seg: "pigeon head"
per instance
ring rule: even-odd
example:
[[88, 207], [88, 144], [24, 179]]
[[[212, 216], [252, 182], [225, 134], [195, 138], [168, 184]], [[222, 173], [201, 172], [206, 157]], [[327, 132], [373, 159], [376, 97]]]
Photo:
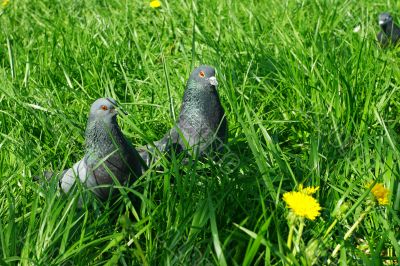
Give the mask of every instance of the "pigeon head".
[[92, 105], [90, 111], [89, 117], [89, 121], [97, 121], [110, 122], [114, 120], [117, 114], [117, 110], [116, 108], [118, 105], [116, 101], [114, 99], [110, 98], [100, 98], [95, 101]]
[[388, 13], [381, 13], [379, 16], [379, 17], [378, 21], [380, 26], [382, 27], [386, 27], [387, 26], [393, 22], [393, 20], [392, 16]]
[[212, 66], [202, 65], [193, 70], [193, 71], [190, 76], [188, 82], [188, 87], [193, 87], [194, 84], [196, 88], [203, 89], [213, 88], [215, 89], [218, 84], [217, 80], [215, 76], [215, 70]]
[[114, 99], [110, 98], [99, 98], [91, 105], [90, 112], [85, 134], [86, 146], [87, 151], [93, 152], [98, 154], [99, 157], [105, 154], [114, 147], [113, 140], [116, 135], [120, 133], [120, 129], [118, 125], [116, 117], [118, 112], [118, 103]]

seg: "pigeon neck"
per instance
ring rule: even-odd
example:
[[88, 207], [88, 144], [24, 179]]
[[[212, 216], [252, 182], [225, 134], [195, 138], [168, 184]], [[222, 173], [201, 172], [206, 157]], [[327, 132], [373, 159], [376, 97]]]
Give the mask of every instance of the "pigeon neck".
[[194, 86], [189, 86], [186, 90], [184, 94], [182, 108], [181, 112], [190, 112], [195, 110], [198, 111], [206, 111], [209, 109], [210, 105], [213, 105], [215, 100], [218, 96], [214, 86], [211, 86], [206, 88], [202, 88], [200, 89]]
[[111, 121], [105, 121], [99, 120], [89, 121], [87, 126], [86, 135], [86, 147], [87, 151], [95, 153], [102, 157], [109, 155], [117, 147], [121, 144], [121, 136], [122, 134], [118, 125], [116, 121], [116, 117], [112, 117]]
[[388, 23], [381, 26], [381, 27], [384, 33], [385, 32], [386, 34], [390, 34], [394, 31], [393, 30], [395, 27], [393, 22], [388, 22]]

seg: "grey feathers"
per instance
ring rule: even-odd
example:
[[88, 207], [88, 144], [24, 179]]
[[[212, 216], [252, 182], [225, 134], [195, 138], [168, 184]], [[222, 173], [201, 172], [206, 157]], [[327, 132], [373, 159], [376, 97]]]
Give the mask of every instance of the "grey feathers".
[[[95, 101], [91, 106], [85, 134], [85, 156], [71, 167], [60, 174], [59, 185], [64, 192], [68, 193], [77, 181], [93, 191], [100, 199], [107, 199], [110, 195], [111, 187], [116, 183], [123, 185], [129, 184], [142, 174], [145, 169], [150, 166], [153, 160], [163, 153], [174, 151], [178, 153], [189, 150], [194, 151], [196, 156], [202, 156], [210, 152], [221, 150], [227, 139], [228, 128], [224, 110], [221, 104], [217, 90], [218, 84], [213, 67], [203, 65], [193, 70], [187, 82], [179, 117], [174, 127], [161, 139], [152, 145], [148, 145], [137, 150], [126, 140], [118, 125], [116, 117], [118, 108], [118, 104], [112, 98], [102, 98]], [[44, 173], [47, 178], [54, 174]]]
[[153, 147], [141, 148], [139, 152], [146, 164], [150, 164], [151, 160], [151, 153], [154, 152], [154, 147], [163, 152], [168, 152], [172, 150], [179, 153], [190, 148], [194, 149], [198, 155], [202, 155], [210, 151], [214, 151], [221, 148], [227, 139], [228, 128], [224, 110], [221, 104], [217, 90], [218, 83], [215, 74], [215, 69], [210, 66], [202, 65], [193, 70], [188, 80], [184, 94], [181, 109], [177, 123], [161, 140], [155, 142]]
[[112, 98], [102, 98], [95, 101], [91, 107], [85, 135], [85, 155], [81, 160], [74, 164], [72, 168], [65, 170], [61, 175], [59, 183], [61, 188], [64, 192], [68, 192], [76, 182], [78, 180], [87, 187], [92, 189], [95, 194], [102, 199], [106, 199], [110, 194], [110, 187], [117, 181], [122, 184], [128, 184], [141, 175], [141, 167], [139, 154], [126, 139], [120, 129], [116, 120], [117, 110], [117, 103]]
[[379, 26], [380, 26], [382, 31], [377, 34], [377, 38], [381, 46], [385, 47], [391, 44], [397, 44], [397, 43], [400, 38], [400, 29], [393, 21], [393, 20], [392, 16], [388, 13], [381, 13], [379, 16], [378, 20]]

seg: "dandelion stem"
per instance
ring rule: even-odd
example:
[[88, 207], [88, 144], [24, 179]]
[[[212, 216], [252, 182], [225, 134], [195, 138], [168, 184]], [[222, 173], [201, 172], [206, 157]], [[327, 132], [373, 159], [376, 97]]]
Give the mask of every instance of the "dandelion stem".
[[300, 221], [299, 230], [297, 235], [296, 244], [295, 249], [294, 247], [293, 254], [295, 255], [297, 251], [301, 250], [300, 249], [299, 246], [300, 248], [300, 243], [304, 227], [305, 223], [303, 218], [301, 218]]
[[[372, 205], [371, 205], [367, 207], [367, 208], [360, 216], [357, 220], [346, 233], [344, 236], [344, 240], [345, 240], [351, 236], [354, 231], [358, 226], [366, 215], [367, 214], [368, 214], [372, 207]], [[335, 257], [339, 250], [340, 250], [341, 246], [341, 244], [338, 244], [335, 248], [333, 252], [332, 253], [331, 257]]]
[[289, 231], [289, 233], [287, 241], [287, 245], [290, 251], [292, 242], [294, 228], [294, 224], [291, 224]]

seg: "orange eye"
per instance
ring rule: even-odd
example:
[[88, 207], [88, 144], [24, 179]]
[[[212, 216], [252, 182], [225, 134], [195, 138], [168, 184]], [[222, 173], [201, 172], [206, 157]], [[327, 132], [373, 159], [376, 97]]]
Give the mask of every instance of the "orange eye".
[[105, 111], [108, 110], [108, 107], [104, 105], [103, 106], [102, 104], [101, 109]]
[[205, 73], [202, 71], [199, 72], [199, 77], [204, 78], [205, 77]]

